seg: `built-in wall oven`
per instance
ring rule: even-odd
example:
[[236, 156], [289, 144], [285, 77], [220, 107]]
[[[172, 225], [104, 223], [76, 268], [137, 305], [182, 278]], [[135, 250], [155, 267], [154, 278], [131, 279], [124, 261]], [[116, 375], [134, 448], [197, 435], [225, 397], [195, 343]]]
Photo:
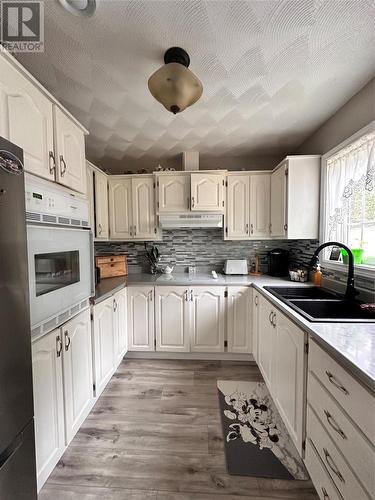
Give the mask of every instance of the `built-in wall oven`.
[[87, 229], [89, 210], [87, 200], [73, 192], [27, 175], [26, 184], [26, 208], [30, 309], [32, 336], [36, 337], [57, 327], [82, 310], [89, 306], [89, 299], [93, 294], [93, 252], [92, 233]]

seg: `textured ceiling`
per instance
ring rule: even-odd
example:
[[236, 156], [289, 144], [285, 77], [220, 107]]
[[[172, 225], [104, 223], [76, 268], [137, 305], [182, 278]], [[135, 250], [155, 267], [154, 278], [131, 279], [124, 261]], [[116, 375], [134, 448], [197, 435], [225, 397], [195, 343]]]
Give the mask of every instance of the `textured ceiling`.
[[[87, 141], [87, 156], [100, 166], [117, 171], [156, 166], [159, 162], [168, 162], [183, 150], [199, 150], [203, 159], [217, 159], [220, 168], [220, 157], [239, 157], [239, 161], [252, 156], [276, 156], [291, 152], [369, 80], [374, 73], [374, 3], [370, 0], [206, 0], [99, 0], [96, 14], [90, 18], [75, 17], [64, 10], [56, 0], [45, 0], [45, 54], [19, 54], [18, 59], [91, 131]], [[205, 89], [201, 100], [181, 114], [174, 116], [153, 99], [147, 88], [148, 77], [161, 66], [164, 50], [175, 44], [185, 48], [191, 56], [191, 69], [202, 81]]]

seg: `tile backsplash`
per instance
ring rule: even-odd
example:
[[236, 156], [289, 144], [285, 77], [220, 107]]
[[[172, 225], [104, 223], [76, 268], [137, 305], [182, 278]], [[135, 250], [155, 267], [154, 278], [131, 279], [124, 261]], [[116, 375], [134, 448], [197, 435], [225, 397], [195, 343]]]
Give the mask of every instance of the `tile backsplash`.
[[[308, 265], [310, 259], [314, 250], [318, 245], [317, 240], [280, 240], [224, 241], [221, 229], [213, 228], [211, 229], [184, 229], [169, 231], [163, 231], [163, 241], [155, 242], [161, 256], [161, 265], [175, 265], [177, 269], [184, 270], [189, 264], [199, 268], [214, 269], [221, 272], [225, 259], [234, 259], [247, 258], [250, 264], [254, 259], [256, 254], [260, 256], [261, 272], [267, 272], [267, 252], [276, 248], [289, 249], [291, 266]], [[118, 254], [127, 254], [130, 271], [135, 270], [149, 271], [149, 267], [143, 242], [96, 242], [95, 247], [95, 255]], [[149, 248], [153, 243], [148, 243]]]

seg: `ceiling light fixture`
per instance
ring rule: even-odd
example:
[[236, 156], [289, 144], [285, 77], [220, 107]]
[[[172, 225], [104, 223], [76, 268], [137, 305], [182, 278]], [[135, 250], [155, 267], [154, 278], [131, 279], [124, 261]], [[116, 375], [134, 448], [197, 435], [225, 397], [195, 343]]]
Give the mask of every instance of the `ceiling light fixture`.
[[156, 71], [148, 80], [148, 87], [153, 97], [157, 100], [169, 111], [175, 114], [184, 110], [199, 100], [203, 92], [203, 87], [200, 81], [188, 68], [190, 62], [190, 58], [186, 51], [178, 47], [172, 47], [167, 50], [164, 55], [164, 59], [165, 65]]
[[96, 0], [59, 0], [60, 4], [69, 12], [74, 15], [87, 17], [91, 16], [95, 13], [96, 9]]

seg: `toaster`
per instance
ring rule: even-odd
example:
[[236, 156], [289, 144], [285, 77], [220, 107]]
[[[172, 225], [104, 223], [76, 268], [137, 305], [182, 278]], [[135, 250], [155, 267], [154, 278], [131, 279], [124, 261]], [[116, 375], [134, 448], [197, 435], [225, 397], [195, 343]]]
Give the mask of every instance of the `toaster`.
[[229, 259], [225, 261], [224, 268], [224, 274], [229, 275], [247, 275], [248, 273], [248, 264], [247, 259], [241, 259], [235, 260]]

